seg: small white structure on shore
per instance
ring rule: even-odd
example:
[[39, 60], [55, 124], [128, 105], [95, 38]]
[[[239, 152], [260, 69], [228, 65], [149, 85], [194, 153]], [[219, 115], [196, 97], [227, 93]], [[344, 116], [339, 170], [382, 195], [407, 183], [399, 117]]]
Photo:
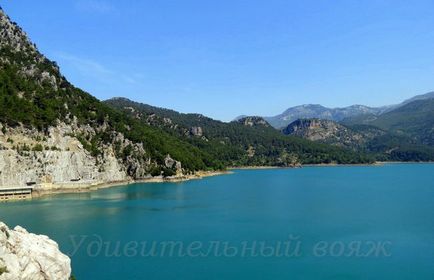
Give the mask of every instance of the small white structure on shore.
[[28, 186], [24, 187], [16, 187], [0, 188], [0, 202], [2, 202], [12, 200], [19, 200], [28, 199], [32, 198], [33, 186]]

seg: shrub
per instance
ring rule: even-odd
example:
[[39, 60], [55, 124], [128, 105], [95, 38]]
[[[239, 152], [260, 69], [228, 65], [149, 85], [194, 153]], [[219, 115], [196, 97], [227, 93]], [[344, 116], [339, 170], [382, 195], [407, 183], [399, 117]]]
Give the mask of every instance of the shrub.
[[8, 272], [7, 268], [5, 267], [0, 267], [0, 276], [4, 273]]
[[163, 171], [163, 175], [164, 177], [168, 177], [176, 175], [176, 172], [172, 169], [168, 168], [164, 168]]
[[36, 144], [32, 149], [32, 151], [41, 152], [43, 151], [43, 146], [40, 144]]

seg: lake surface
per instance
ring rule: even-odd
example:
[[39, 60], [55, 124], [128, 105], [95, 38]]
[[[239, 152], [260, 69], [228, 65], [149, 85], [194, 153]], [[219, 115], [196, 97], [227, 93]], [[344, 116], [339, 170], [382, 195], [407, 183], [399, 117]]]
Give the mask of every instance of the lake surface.
[[434, 164], [392, 164], [383, 166], [329, 167], [308, 167], [300, 169], [239, 170], [232, 174], [179, 183], [136, 184], [79, 194], [65, 194], [24, 202], [0, 204], [0, 218], [10, 226], [21, 225], [32, 232], [48, 235], [59, 243], [62, 251], [71, 254], [73, 271], [78, 280], [91, 279], [351, 279], [434, 279]]

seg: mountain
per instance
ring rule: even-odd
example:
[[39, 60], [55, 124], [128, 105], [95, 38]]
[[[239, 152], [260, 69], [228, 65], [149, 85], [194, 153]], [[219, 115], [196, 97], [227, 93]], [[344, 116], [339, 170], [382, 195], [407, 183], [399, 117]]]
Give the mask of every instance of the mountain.
[[[373, 137], [353, 130], [338, 123], [330, 120], [314, 119], [300, 119], [291, 123], [284, 129], [281, 131], [286, 135], [291, 135], [301, 137], [313, 141], [318, 141], [323, 143], [355, 149], [360, 148], [369, 138]], [[379, 131], [374, 131], [372, 135], [378, 135], [383, 133], [377, 129]]]
[[348, 125], [355, 124], [369, 124], [374, 122], [381, 115], [398, 109], [406, 105], [415, 101], [421, 101], [425, 100], [430, 101], [428, 100], [434, 99], [434, 92], [428, 92], [428, 93], [415, 96], [400, 103], [395, 105], [392, 105], [381, 107], [385, 109], [383, 110], [378, 114], [370, 112], [367, 113], [350, 116], [340, 120], [340, 122]]
[[434, 92], [429, 92], [406, 100], [399, 104], [377, 108], [373, 108], [357, 105], [344, 108], [331, 109], [318, 105], [304, 105], [291, 108], [276, 117], [264, 118], [274, 126], [278, 127], [295, 118], [290, 124], [281, 129], [284, 134], [298, 137], [318, 142], [351, 149], [351, 150], [370, 154], [378, 160], [387, 161], [434, 161], [434, 109]]
[[386, 110], [387, 110], [387, 107], [383, 107], [375, 108], [370, 107], [361, 105], [355, 105], [347, 107], [341, 108], [328, 108], [320, 105], [314, 104], [309, 104], [289, 108], [283, 113], [273, 117], [265, 117], [264, 119], [270, 123], [274, 127], [280, 129], [287, 126], [289, 124], [298, 119], [310, 119], [314, 118], [319, 119], [324, 119], [336, 121], [340, 121], [347, 118], [360, 115], [371, 114], [375, 115], [380, 114]]
[[388, 131], [394, 134], [409, 137], [420, 144], [434, 146], [434, 93], [431, 93], [420, 95], [405, 101], [394, 109], [379, 115], [363, 115], [342, 120], [342, 124], [347, 125], [355, 125], [362, 124], [375, 126]]
[[270, 127], [270, 125], [264, 118], [256, 116], [246, 116], [239, 119], [235, 121], [246, 126], [255, 127]]
[[395, 108], [393, 109], [398, 109], [396, 108], [401, 107], [414, 101], [423, 100], [425, 100], [434, 99], [434, 90], [433, 92], [429, 92], [425, 94], [417, 95], [411, 98], [404, 101]]
[[199, 114], [182, 114], [175, 111], [143, 104], [120, 98], [102, 102], [86, 92], [72, 85], [61, 73], [57, 64], [42, 55], [19, 26], [11, 21], [0, 8], [0, 187], [13, 186], [35, 186], [43, 190], [56, 188], [89, 186], [103, 183], [150, 178], [154, 176], [181, 178], [205, 170], [220, 170], [227, 167], [261, 165], [288, 166], [309, 163], [363, 163], [372, 162], [372, 158], [366, 154], [290, 136], [285, 136], [261, 117], [246, 117], [230, 123], [220, 122]]
[[236, 121], [247, 117], [249, 117], [247, 115], [240, 115], [238, 116], [232, 120]]
[[[282, 129], [288, 126], [289, 124], [298, 119], [322, 119], [335, 121], [339, 122], [359, 124], [362, 123], [369, 123], [372, 119], [376, 119], [380, 115], [392, 111], [416, 100], [428, 100], [434, 98], [434, 92], [430, 92], [425, 94], [419, 95], [404, 101], [400, 104], [383, 106], [381, 107], [370, 107], [362, 105], [356, 105], [340, 108], [329, 108], [316, 104], [308, 104], [291, 107], [286, 110], [282, 113], [278, 115], [270, 117], [264, 117], [264, 119], [274, 127], [278, 129]], [[234, 119], [237, 120], [246, 117], [245, 115], [241, 115]]]
[[228, 123], [221, 122], [198, 114], [184, 114], [171, 110], [155, 107], [145, 104], [138, 103], [124, 98], [116, 98], [105, 101], [105, 103], [147, 124], [161, 129], [172, 135], [180, 138], [199, 148], [225, 164], [227, 166], [257, 166], [264, 165], [285, 166], [303, 163], [336, 162], [362, 162], [371, 161], [365, 155], [326, 145], [318, 144], [295, 137], [286, 137], [260, 117], [245, 117], [239, 120]]
[[89, 94], [75, 87], [61, 74], [58, 65], [41, 54], [17, 24], [12, 22], [0, 8], [0, 172], [0, 186], [19, 186], [35, 184], [39, 186], [52, 187], [85, 185], [144, 178], [156, 175], [172, 176], [190, 174], [198, 170], [217, 169], [222, 168], [222, 164], [199, 148], [162, 130], [137, 120], [101, 102]]
[[295, 121], [281, 131], [286, 135], [296, 136], [309, 140], [332, 145], [347, 148], [352, 150], [369, 154], [377, 160], [382, 161], [434, 161], [434, 148], [427, 146], [411, 137], [407, 135], [386, 130], [373, 125], [344, 125], [330, 120], [312, 119], [300, 119]]
[[416, 101], [412, 101], [394, 110], [381, 115], [377, 118], [371, 121], [370, 124], [391, 132], [401, 135], [405, 135], [413, 138], [422, 144], [434, 146], [434, 99], [413, 99]]

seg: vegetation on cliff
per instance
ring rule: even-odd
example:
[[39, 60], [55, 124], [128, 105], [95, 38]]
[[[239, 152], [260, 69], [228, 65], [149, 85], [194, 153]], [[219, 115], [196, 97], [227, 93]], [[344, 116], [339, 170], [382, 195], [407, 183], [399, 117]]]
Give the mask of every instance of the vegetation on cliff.
[[[417, 122], [413, 122], [408, 126], [410, 117], [400, 120], [389, 115], [396, 116], [397, 112], [386, 113], [384, 119], [381, 115], [376, 122], [369, 125], [363, 124], [340, 124], [330, 120], [310, 119], [297, 120], [292, 123], [286, 128], [282, 130], [284, 134], [296, 136], [318, 142], [346, 148], [356, 151], [360, 151], [370, 155], [377, 160], [382, 161], [434, 161], [434, 147], [425, 144], [424, 141], [431, 139], [429, 135], [429, 129], [434, 118], [424, 117], [425, 121]], [[412, 119], [420, 118], [421, 113], [415, 113]], [[410, 127], [415, 128], [425, 127], [425, 129], [417, 129], [409, 130], [404, 127]], [[424, 107], [431, 102], [425, 101], [415, 101], [418, 102], [424, 102]], [[386, 125], [391, 123], [396, 124], [396, 126]]]
[[[247, 122], [243, 119], [228, 123], [217, 121], [199, 114], [183, 114], [175, 111], [139, 103], [123, 98], [115, 98], [104, 102], [145, 124], [152, 125], [186, 141], [206, 152], [226, 165], [237, 166], [252, 165], [256, 166], [265, 165], [273, 165], [288, 166], [299, 163], [328, 163], [332, 162], [341, 163], [363, 163], [372, 162], [371, 158], [361, 153], [357, 153], [336, 147], [320, 144], [294, 137], [286, 137], [263, 120], [252, 119]], [[192, 133], [196, 130], [200, 130], [200, 134]]]
[[[293, 137], [286, 137], [269, 125], [248, 125], [238, 122], [224, 123], [196, 114], [181, 114], [177, 112], [122, 100], [104, 103], [87, 93], [73, 86], [61, 73], [57, 64], [43, 56], [29, 40], [23, 31], [0, 10], [0, 25], [3, 29], [0, 33], [0, 121], [3, 130], [21, 126], [48, 133], [49, 127], [65, 124], [78, 128], [69, 135], [79, 140], [84, 148], [98, 161], [103, 157], [109, 149], [113, 150], [118, 160], [123, 163], [129, 175], [134, 178], [149, 175], [161, 175], [169, 176], [177, 173], [176, 164], [167, 165], [167, 156], [182, 163], [183, 172], [188, 173], [200, 170], [218, 170], [228, 166], [263, 165], [289, 166], [301, 163], [370, 163], [372, 159], [362, 154]], [[47, 147], [40, 143], [27, 149], [37, 152], [45, 151]]]

